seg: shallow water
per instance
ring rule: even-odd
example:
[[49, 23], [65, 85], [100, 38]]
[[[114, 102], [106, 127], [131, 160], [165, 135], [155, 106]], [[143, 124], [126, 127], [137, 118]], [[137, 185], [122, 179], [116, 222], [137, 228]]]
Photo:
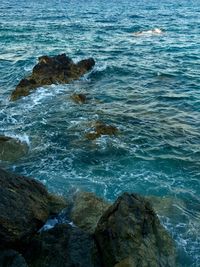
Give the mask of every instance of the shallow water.
[[[1, 0], [0, 8], [0, 134], [15, 136], [28, 143], [30, 148], [27, 156], [14, 163], [0, 162], [4, 167], [22, 174], [34, 177], [45, 183], [49, 189], [60, 194], [76, 188], [92, 191], [110, 200], [114, 200], [123, 191], [134, 191], [144, 195], [167, 196], [183, 201], [184, 205], [177, 204], [177, 216], [162, 216], [161, 220], [171, 233], [176, 241], [178, 247], [180, 266], [200, 267], [200, 239], [199, 235], [200, 221], [200, 99], [200, 10], [199, 1], [169, 0], [162, 3], [158, 1], [102, 1], [98, 0], [88, 1], [46, 1]], [[39, 57], [44, 54], [53, 55], [64, 52], [76, 61], [92, 56], [96, 62], [95, 69], [79, 80], [69, 85], [54, 85], [39, 89], [30, 95], [15, 102], [9, 102], [9, 97], [19, 80], [29, 73]], [[95, 141], [88, 141], [84, 135], [90, 131], [93, 123], [98, 120], [116, 126], [120, 132], [116, 137], [103, 136]], [[81, 105], [72, 102], [70, 96], [75, 92], [85, 93], [88, 98], [87, 104]], [[133, 33], [140, 31], [149, 31], [156, 28], [163, 29], [163, 34], [143, 34], [138, 36]]]

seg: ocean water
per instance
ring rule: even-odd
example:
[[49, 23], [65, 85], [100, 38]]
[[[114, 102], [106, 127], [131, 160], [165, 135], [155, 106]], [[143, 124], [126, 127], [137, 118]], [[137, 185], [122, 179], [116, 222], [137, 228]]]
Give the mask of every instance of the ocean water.
[[[173, 199], [176, 210], [175, 215], [169, 212], [165, 215], [158, 214], [163, 224], [169, 231], [177, 244], [180, 266], [187, 267], [200, 267], [200, 107], [200, 9], [199, 0], [168, 0], [164, 1], [152, 0], [137, 1], [133, 0], [114, 1], [96, 0], [41, 0], [1, 0], [0, 5], [0, 134], [15, 136], [29, 144], [29, 154], [15, 162], [0, 162], [3, 167], [40, 180], [52, 191], [61, 194], [77, 189], [91, 191], [109, 200], [113, 200], [124, 191], [135, 192], [145, 195]], [[30, 73], [40, 55], [56, 55], [64, 52], [76, 61], [92, 56], [96, 62], [95, 68], [79, 80], [67, 85], [54, 85], [39, 89], [30, 95], [15, 102], [9, 102], [10, 94], [20, 80]], [[103, 136], [94, 141], [90, 141], [85, 138], [86, 133], [90, 132], [93, 124], [98, 120], [116, 126], [120, 133], [115, 137]], [[70, 97], [74, 92], [87, 94], [87, 104], [79, 105], [73, 102]], [[148, 32], [156, 28], [161, 29], [163, 34], [155, 34]]]

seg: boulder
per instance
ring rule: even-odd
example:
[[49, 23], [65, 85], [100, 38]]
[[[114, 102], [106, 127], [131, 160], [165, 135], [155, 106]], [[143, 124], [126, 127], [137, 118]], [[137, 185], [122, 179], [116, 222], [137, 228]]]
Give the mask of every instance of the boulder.
[[10, 250], [3, 250], [1, 251], [0, 252], [0, 267], [28, 267], [25, 260], [22, 255], [17, 252], [18, 251]]
[[41, 228], [51, 214], [55, 214], [65, 206], [64, 200], [59, 201], [57, 196], [54, 205], [54, 197], [48, 193], [45, 187], [39, 182], [33, 179], [28, 178], [14, 174], [8, 172], [0, 169], [0, 236], [0, 248], [2, 249], [6, 247], [11, 248], [16, 248], [23, 243], [28, 242], [31, 237]]
[[116, 201], [103, 215], [99, 221], [95, 231], [95, 237], [102, 256], [103, 266], [110, 267], [127, 267], [125, 266], [132, 267], [177, 267], [175, 249], [173, 241], [159, 221], [149, 202], [144, 198], [135, 194], [124, 193], [123, 195], [119, 197]]
[[86, 232], [91, 234], [94, 233], [95, 229], [100, 218], [106, 210], [110, 205], [109, 203], [102, 199], [98, 197], [94, 194], [89, 192], [77, 192], [74, 197], [72, 206], [71, 211], [69, 216], [73, 223], [82, 229]]
[[110, 136], [117, 135], [119, 131], [118, 130], [115, 126], [105, 124], [105, 123], [100, 121], [96, 121], [92, 128], [94, 129], [90, 132], [86, 134], [86, 138], [90, 140], [94, 140], [102, 136], [103, 135], [108, 135]]
[[96, 256], [97, 250], [94, 240], [92, 237], [81, 230], [68, 224], [58, 224], [53, 228], [47, 231], [44, 231], [39, 234], [31, 241], [27, 250], [24, 254], [27, 261], [29, 267], [99, 267], [101, 266]]
[[28, 151], [28, 145], [25, 143], [20, 141], [20, 140], [10, 137], [2, 135], [1, 137], [0, 135], [0, 160], [5, 161], [15, 161], [26, 155], [26, 154]]
[[67, 54], [62, 54], [55, 56], [45, 56], [39, 57], [39, 64], [35, 65], [32, 71], [31, 75], [21, 80], [13, 92], [11, 96], [11, 100], [16, 100], [23, 96], [29, 95], [31, 91], [39, 87], [47, 85], [56, 84], [65, 84], [78, 79], [87, 72], [91, 70], [95, 64], [95, 62], [93, 58], [82, 60], [76, 64], [72, 61], [73, 60], [65, 55]]
[[86, 95], [79, 93], [80, 94], [74, 93], [71, 97], [71, 98], [75, 103], [80, 104], [85, 104], [87, 100], [87, 99]]

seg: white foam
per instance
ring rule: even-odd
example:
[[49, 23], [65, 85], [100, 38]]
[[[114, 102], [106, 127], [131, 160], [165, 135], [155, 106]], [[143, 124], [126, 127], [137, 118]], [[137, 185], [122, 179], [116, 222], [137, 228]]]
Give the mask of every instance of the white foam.
[[30, 148], [30, 140], [28, 135], [26, 134], [20, 134], [8, 133], [4, 133], [6, 136], [16, 139], [23, 143], [26, 143]]
[[164, 31], [162, 29], [158, 28], [154, 28], [154, 29], [142, 31], [134, 32], [133, 34], [136, 36], [143, 36], [156, 35], [160, 35], [164, 33]]

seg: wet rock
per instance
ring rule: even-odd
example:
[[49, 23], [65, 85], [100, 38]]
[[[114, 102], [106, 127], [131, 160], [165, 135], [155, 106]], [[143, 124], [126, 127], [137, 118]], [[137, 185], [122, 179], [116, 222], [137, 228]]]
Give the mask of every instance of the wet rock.
[[19, 246], [17, 245], [27, 242], [43, 225], [51, 214], [55, 214], [60, 209], [64, 207], [63, 199], [58, 206], [58, 197], [56, 197], [56, 204], [54, 205], [54, 198], [50, 195], [42, 184], [36, 180], [13, 174], [6, 171], [0, 169], [0, 236], [0, 248], [6, 248], [4, 247], [14, 248]]
[[94, 140], [102, 136], [103, 135], [108, 135], [110, 136], [117, 135], [119, 131], [118, 130], [115, 126], [109, 125], [106, 124], [100, 121], [99, 121], [95, 122], [95, 123], [93, 127], [94, 130], [93, 131], [86, 134], [86, 138], [90, 140]]
[[47, 85], [56, 84], [64, 84], [69, 83], [74, 80], [78, 79], [87, 72], [92, 69], [95, 63], [93, 58], [82, 60], [76, 64], [70, 58], [65, 55], [67, 54], [63, 54], [55, 56], [49, 57], [51, 56], [45, 56], [39, 57], [39, 64], [35, 65], [32, 71], [32, 74], [26, 78], [21, 80], [13, 92], [11, 96], [11, 100], [16, 100], [23, 96], [29, 95], [31, 91], [39, 87]]
[[74, 196], [72, 208], [70, 214], [70, 218], [73, 222], [76, 225], [88, 233], [94, 233], [97, 224], [100, 218], [106, 210], [110, 205], [109, 203], [93, 194], [94, 193], [86, 192], [79, 192]]
[[28, 263], [29, 267], [100, 267], [100, 264], [96, 255], [97, 251], [95, 243], [92, 237], [84, 232], [78, 228], [67, 224], [59, 224], [52, 229], [43, 232], [39, 234], [33, 239], [24, 255]]
[[5, 161], [15, 161], [26, 155], [28, 151], [28, 145], [25, 143], [24, 143], [17, 139], [11, 138], [13, 137], [4, 136], [0, 136], [0, 160]]
[[10, 250], [3, 250], [1, 251], [0, 252], [0, 267], [28, 267], [25, 260], [22, 255], [17, 252], [18, 251]]
[[174, 245], [172, 240], [164, 228], [160, 223], [149, 202], [139, 195], [125, 193], [119, 197], [115, 203], [106, 211], [99, 221], [95, 233], [95, 237], [102, 256], [103, 265], [107, 267], [126, 267], [124, 266], [133, 267], [144, 267], [148, 266], [152, 267], [177, 266]]
[[86, 95], [82, 94], [78, 94], [74, 93], [71, 97], [71, 98], [74, 102], [78, 104], [82, 104], [86, 103], [87, 97], [86, 99]]

